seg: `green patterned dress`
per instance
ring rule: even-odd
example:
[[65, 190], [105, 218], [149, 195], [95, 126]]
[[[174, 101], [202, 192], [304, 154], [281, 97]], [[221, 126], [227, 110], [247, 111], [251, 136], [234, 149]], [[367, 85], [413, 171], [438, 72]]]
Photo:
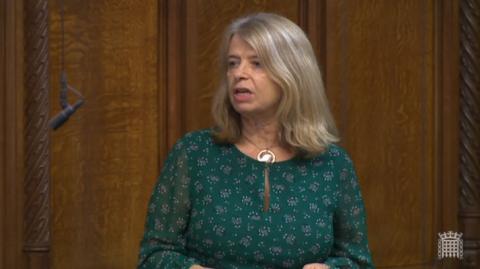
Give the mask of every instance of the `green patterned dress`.
[[194, 264], [218, 269], [289, 268], [301, 268], [306, 264], [315, 262], [328, 264], [332, 268], [373, 268], [366, 232], [365, 212], [359, 186], [351, 160], [342, 148], [335, 145], [329, 146], [325, 153], [310, 159], [295, 158], [270, 165], [271, 200], [268, 212], [263, 212], [264, 170], [265, 164], [246, 156], [233, 145], [222, 145], [214, 143], [210, 130], [202, 130], [188, 134], [178, 141], [168, 156], [149, 203], [145, 231], [141, 246], [138, 268], [146, 269], [161, 268], [188, 268]]

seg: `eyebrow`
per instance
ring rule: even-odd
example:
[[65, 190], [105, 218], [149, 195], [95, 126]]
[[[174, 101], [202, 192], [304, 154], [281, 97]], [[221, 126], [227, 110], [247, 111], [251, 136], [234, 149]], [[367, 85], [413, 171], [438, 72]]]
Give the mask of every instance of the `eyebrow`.
[[[240, 59], [241, 57], [237, 55], [233, 55], [231, 54], [226, 57], [229, 58]], [[256, 59], [260, 58], [256, 55], [250, 55], [252, 56], [248, 56], [247, 59]]]

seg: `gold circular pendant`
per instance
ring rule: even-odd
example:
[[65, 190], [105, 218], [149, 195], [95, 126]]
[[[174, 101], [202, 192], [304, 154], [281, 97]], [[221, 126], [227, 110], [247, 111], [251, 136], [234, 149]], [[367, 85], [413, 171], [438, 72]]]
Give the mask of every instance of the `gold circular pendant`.
[[272, 163], [274, 163], [276, 158], [275, 154], [271, 151], [267, 149], [263, 149], [265, 150], [261, 150], [257, 155], [257, 160], [261, 162]]

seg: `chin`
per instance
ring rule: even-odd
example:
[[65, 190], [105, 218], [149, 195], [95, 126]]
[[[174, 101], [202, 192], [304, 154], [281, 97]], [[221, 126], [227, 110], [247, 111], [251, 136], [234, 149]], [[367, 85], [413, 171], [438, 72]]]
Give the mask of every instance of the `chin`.
[[245, 105], [233, 105], [234, 110], [241, 115], [245, 115], [254, 114], [257, 110], [254, 109]]

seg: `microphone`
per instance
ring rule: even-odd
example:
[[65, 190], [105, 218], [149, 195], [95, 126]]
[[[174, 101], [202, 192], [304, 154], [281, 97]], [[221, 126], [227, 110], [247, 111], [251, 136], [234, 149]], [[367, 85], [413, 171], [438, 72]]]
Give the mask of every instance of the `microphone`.
[[[64, 40], [64, 11], [63, 0], [61, 2], [61, 10], [60, 14], [61, 18], [61, 52], [60, 56], [61, 62], [60, 88], [60, 105], [62, 110], [53, 118], [49, 122], [49, 126], [54, 130], [55, 130], [62, 126], [77, 109], [82, 106], [84, 102], [84, 98], [80, 92], [68, 84], [65, 69], [65, 57], [64, 53], [65, 49]], [[80, 98], [77, 102], [72, 105], [69, 104], [67, 96], [67, 91], [72, 91], [76, 96]]]
[[82, 105], [83, 105], [84, 101], [83, 99], [79, 99], [73, 106], [68, 104], [67, 105], [66, 107], [53, 118], [50, 120], [49, 124], [52, 129], [55, 130], [64, 124], [75, 111]]

